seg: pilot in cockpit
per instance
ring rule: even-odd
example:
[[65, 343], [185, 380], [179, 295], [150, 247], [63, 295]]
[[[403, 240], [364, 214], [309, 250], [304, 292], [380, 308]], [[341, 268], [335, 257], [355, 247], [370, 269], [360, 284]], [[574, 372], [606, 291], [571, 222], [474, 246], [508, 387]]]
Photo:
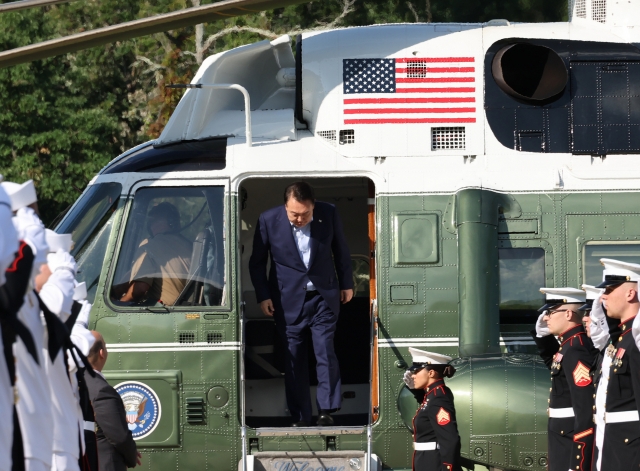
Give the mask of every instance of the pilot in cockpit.
[[136, 253], [131, 271], [128, 288], [120, 298], [121, 302], [144, 302], [148, 304], [159, 303], [165, 305], [173, 305], [185, 286], [189, 271], [192, 248], [192, 243], [179, 233], [180, 227], [180, 217], [177, 208], [169, 202], [163, 202], [154, 206], [147, 215], [147, 226], [150, 237], [142, 241]]

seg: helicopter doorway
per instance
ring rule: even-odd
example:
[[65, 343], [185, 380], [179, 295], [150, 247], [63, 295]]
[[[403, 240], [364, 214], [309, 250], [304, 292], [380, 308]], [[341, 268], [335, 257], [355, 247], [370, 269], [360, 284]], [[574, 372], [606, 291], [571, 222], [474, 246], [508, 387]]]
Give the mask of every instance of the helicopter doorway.
[[[369, 423], [371, 402], [371, 286], [374, 262], [370, 245], [371, 234], [375, 234], [372, 200], [373, 184], [368, 178], [254, 178], [243, 181], [239, 193], [241, 261], [242, 267], [241, 286], [244, 310], [245, 423], [250, 427], [289, 427], [292, 423], [285, 398], [284, 372], [285, 344], [277, 333], [274, 320], [261, 312], [249, 274], [248, 266], [251, 255], [255, 226], [260, 214], [270, 208], [283, 204], [283, 195], [286, 185], [303, 179], [315, 189], [316, 200], [335, 204], [342, 222], [351, 257], [354, 280], [354, 297], [349, 303], [341, 305], [334, 342], [335, 350], [340, 368], [342, 384], [342, 408], [332, 414], [336, 426], [363, 426]], [[311, 425], [315, 425], [317, 413], [315, 397], [317, 384], [315, 355], [310, 337], [308, 343], [309, 374], [314, 417]]]

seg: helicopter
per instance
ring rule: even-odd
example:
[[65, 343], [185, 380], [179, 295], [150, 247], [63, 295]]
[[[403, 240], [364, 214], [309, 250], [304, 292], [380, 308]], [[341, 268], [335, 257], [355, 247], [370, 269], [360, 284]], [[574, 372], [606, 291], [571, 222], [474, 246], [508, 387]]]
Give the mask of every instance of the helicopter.
[[[601, 257], [640, 262], [640, 229], [637, 199], [640, 177], [635, 154], [640, 153], [640, 39], [638, 35], [639, 1], [573, 0], [567, 23], [519, 24], [499, 19], [480, 24], [394, 24], [311, 32], [292, 37], [263, 41], [212, 55], [203, 62], [159, 138], [121, 154], [101, 170], [55, 229], [73, 235], [75, 257], [93, 305], [91, 327], [103, 333], [111, 356], [104, 375], [120, 393], [131, 418], [130, 427], [149, 469], [181, 468], [258, 470], [329, 469], [342, 470], [405, 469], [411, 467], [411, 421], [417, 404], [401, 378], [410, 361], [409, 346], [451, 355], [458, 374], [447, 382], [454, 394], [465, 465], [468, 469], [543, 470], [547, 464], [547, 405], [549, 374], [529, 335], [544, 301], [539, 287], [598, 284]], [[343, 405], [332, 427], [289, 428], [282, 372], [282, 353], [272, 321], [260, 313], [248, 273], [251, 242], [259, 213], [281, 203], [282, 188], [297, 179], [312, 183], [318, 199], [335, 205], [343, 218], [354, 271], [355, 297], [341, 312], [335, 344], [342, 374]], [[183, 287], [169, 303], [120, 301], [139, 247], [149, 237], [149, 208], [166, 201], [178, 209], [180, 234], [193, 246], [189, 274]]]

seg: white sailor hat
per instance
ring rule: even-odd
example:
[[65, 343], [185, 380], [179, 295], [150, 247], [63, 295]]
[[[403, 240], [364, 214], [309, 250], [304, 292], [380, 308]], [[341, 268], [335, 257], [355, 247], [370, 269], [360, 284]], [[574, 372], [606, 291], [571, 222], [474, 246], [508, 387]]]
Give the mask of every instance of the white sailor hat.
[[32, 180], [29, 180], [21, 184], [19, 184], [12, 182], [2, 182], [1, 185], [9, 196], [11, 200], [12, 211], [16, 211], [33, 203], [37, 202], [37, 196], [34, 184]]
[[86, 283], [84, 282], [75, 282], [75, 284], [73, 298], [76, 301], [81, 301], [87, 298], [87, 292]]
[[638, 282], [640, 279], [640, 264], [625, 262], [617, 260], [605, 258], [601, 258], [600, 263], [604, 266], [603, 277], [603, 282], [596, 287], [599, 288], [605, 288], [608, 286], [620, 284], [626, 282]]
[[432, 365], [447, 365], [452, 359], [451, 357], [433, 352], [429, 352], [421, 350], [411, 347], [409, 347], [409, 352], [412, 356], [412, 360], [413, 364], [409, 369], [421, 369], [427, 366]]
[[[580, 311], [591, 311], [594, 300], [604, 292], [604, 289], [594, 287], [586, 284], [582, 284], [581, 287], [585, 292], [586, 296], [586, 300], [584, 304], [577, 309]], [[584, 314], [588, 316], [588, 313]]]
[[46, 237], [46, 241], [49, 247], [49, 252], [54, 253], [61, 249], [66, 252], [70, 252], [73, 246], [72, 234], [59, 234], [49, 229], [45, 229]]
[[586, 293], [580, 289], [567, 287], [557, 288], [550, 288], [544, 287], [539, 290], [546, 295], [546, 304], [540, 308], [539, 311], [544, 311], [559, 305], [565, 304], [584, 303], [586, 299]]

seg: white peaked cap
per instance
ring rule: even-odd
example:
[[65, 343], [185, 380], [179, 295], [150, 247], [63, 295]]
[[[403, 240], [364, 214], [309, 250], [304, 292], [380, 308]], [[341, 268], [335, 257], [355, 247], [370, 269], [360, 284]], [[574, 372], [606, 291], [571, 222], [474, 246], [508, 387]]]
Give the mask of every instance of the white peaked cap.
[[49, 252], [54, 253], [61, 249], [66, 252], [70, 252], [73, 246], [72, 235], [70, 234], [59, 234], [49, 229], [45, 229], [46, 235], [46, 241], [49, 247]]
[[604, 289], [600, 288], [596, 288], [597, 287], [585, 284], [581, 285], [581, 287], [583, 291], [584, 290], [586, 294], [586, 300], [594, 300], [604, 292]]
[[86, 299], [87, 295], [87, 291], [86, 284], [85, 282], [79, 282], [81, 283], [76, 282], [75, 285], [73, 299], [76, 301], [80, 301]]
[[452, 359], [451, 357], [433, 352], [429, 352], [421, 350], [411, 347], [409, 347], [409, 351], [412, 356], [413, 363], [428, 364], [436, 365], [439, 364], [448, 364]]
[[627, 282], [635, 282], [640, 281], [640, 264], [627, 262], [605, 258], [601, 258], [600, 263], [604, 266], [603, 277], [603, 282], [597, 287], [604, 287], [611, 285]]
[[21, 208], [28, 206], [38, 201], [34, 184], [32, 180], [29, 180], [21, 184], [19, 184], [12, 182], [1, 182], [2, 186], [9, 196], [11, 200], [12, 211], [16, 211]]
[[544, 287], [539, 290], [546, 295], [546, 301], [559, 301], [555, 304], [580, 303], [584, 303], [586, 299], [586, 294], [584, 290], [569, 287], [557, 288], [550, 288]]

